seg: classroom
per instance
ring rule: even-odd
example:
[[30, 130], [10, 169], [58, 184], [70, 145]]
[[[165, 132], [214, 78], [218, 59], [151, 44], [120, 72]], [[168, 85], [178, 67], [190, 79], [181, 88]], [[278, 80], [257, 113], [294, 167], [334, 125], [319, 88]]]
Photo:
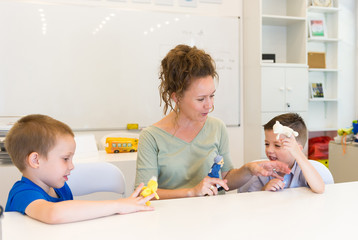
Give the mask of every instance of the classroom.
[[[19, 239], [57, 239], [65, 237], [69, 239], [168, 239], [213, 239], [219, 236], [242, 239], [319, 239], [354, 238], [354, 220], [358, 213], [358, 157], [358, 99], [357, 60], [358, 6], [355, 0], [93, 0], [0, 0], [0, 25], [2, 30], [0, 41], [0, 206], [5, 207], [10, 189], [21, 177], [21, 173], [12, 163], [3, 146], [7, 132], [18, 119], [29, 114], [45, 114], [65, 123], [73, 129], [76, 146], [73, 162], [78, 169], [87, 164], [109, 163], [121, 171], [120, 193], [98, 188], [98, 192], [87, 192], [79, 185], [70, 185], [73, 192], [84, 192], [73, 197], [79, 200], [99, 200], [129, 197], [135, 188], [137, 152], [107, 153], [106, 147], [112, 145], [107, 140], [115, 137], [137, 139], [142, 131], [164, 117], [163, 106], [158, 89], [160, 83], [159, 74], [161, 61], [168, 51], [179, 44], [195, 46], [208, 52], [215, 62], [219, 80], [215, 85], [215, 109], [209, 116], [221, 119], [227, 128], [231, 161], [235, 169], [253, 161], [266, 159], [264, 125], [275, 116], [286, 113], [298, 113], [307, 124], [307, 143], [303, 150], [307, 158], [324, 164], [332, 174], [335, 184], [326, 184], [324, 194], [316, 194], [304, 187], [286, 189], [276, 192], [239, 193], [235, 190], [216, 196], [151, 201], [155, 211], [104, 217], [98, 219], [55, 225], [42, 223], [21, 214], [5, 212], [0, 219], [0, 240]], [[79, 184], [96, 185], [97, 179], [103, 177], [98, 166], [97, 176], [87, 180], [78, 179]]]

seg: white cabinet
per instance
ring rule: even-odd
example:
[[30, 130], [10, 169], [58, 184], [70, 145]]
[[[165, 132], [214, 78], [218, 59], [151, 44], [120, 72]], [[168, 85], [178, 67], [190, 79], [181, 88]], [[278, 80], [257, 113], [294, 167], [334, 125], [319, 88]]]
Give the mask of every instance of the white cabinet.
[[261, 70], [262, 78], [262, 97], [261, 102], [262, 108], [262, 112], [281, 112], [290, 111], [294, 112], [303, 111], [307, 111], [308, 107], [308, 98], [307, 85], [308, 81], [307, 68], [302, 66], [298, 67], [282, 67], [277, 66], [271, 67], [267, 66], [263, 66]]
[[308, 90], [307, 92], [308, 76], [307, 67], [302, 65], [278, 64], [268, 64], [261, 67], [261, 122], [261, 158], [266, 158], [265, 154], [264, 139], [264, 131], [262, 126], [274, 117], [281, 114], [289, 112], [295, 112], [300, 114], [302, 118], [306, 121], [307, 117], [308, 103]]

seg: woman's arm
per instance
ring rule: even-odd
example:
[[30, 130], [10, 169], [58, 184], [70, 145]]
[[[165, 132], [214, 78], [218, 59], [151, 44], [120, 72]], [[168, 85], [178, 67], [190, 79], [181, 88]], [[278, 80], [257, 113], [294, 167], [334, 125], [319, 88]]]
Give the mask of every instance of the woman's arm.
[[150, 131], [150, 130], [146, 129], [141, 132], [139, 137], [138, 150], [137, 154], [136, 167], [136, 171], [135, 186], [138, 186], [142, 182], [147, 183], [154, 175], [158, 180], [158, 174], [159, 170], [158, 169], [158, 148], [157, 143]]
[[282, 177], [277, 174], [277, 172], [287, 173], [286, 174], [290, 173], [290, 169], [288, 168], [287, 164], [277, 161], [259, 161], [247, 163], [239, 169], [234, 169], [230, 170], [227, 174], [223, 174], [223, 178], [227, 179], [228, 186], [231, 190], [236, 189], [241, 187], [245, 184], [250, 180], [252, 176], [272, 176], [276, 178], [283, 179]]

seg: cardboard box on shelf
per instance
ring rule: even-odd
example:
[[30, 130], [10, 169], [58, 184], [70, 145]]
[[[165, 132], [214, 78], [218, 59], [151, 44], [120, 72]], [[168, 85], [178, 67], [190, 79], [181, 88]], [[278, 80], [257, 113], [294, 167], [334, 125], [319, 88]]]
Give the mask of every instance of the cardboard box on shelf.
[[326, 64], [325, 53], [323, 52], [308, 52], [308, 64], [309, 68], [326, 68]]

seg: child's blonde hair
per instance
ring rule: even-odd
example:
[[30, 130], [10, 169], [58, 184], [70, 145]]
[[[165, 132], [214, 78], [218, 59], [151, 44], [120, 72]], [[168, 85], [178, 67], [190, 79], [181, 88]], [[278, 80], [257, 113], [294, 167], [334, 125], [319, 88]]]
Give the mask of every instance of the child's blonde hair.
[[48, 152], [53, 148], [56, 143], [56, 138], [60, 135], [70, 135], [74, 138], [74, 134], [69, 126], [57, 120], [45, 115], [38, 114], [34, 114], [23, 117], [15, 123], [6, 136], [5, 141], [5, 147], [11, 158], [15, 166], [21, 171], [25, 170], [26, 166], [26, 162], [25, 160], [32, 152], [36, 152], [43, 156], [47, 156]]

